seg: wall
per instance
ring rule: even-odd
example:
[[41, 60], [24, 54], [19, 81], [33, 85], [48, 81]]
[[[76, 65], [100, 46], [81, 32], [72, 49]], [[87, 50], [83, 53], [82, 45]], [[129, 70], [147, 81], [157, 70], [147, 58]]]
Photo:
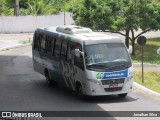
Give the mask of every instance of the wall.
[[[13, 16], [10, 17], [6, 16], [0, 16], [0, 34], [9, 33], [19, 33], [34, 32], [36, 28], [40, 27], [44, 27], [55, 26], [64, 25], [64, 13], [61, 13], [57, 15], [45, 16], [17, 16], [19, 17]], [[72, 14], [66, 12], [65, 14], [66, 18], [65, 16], [66, 25], [74, 24], [73, 23]]]

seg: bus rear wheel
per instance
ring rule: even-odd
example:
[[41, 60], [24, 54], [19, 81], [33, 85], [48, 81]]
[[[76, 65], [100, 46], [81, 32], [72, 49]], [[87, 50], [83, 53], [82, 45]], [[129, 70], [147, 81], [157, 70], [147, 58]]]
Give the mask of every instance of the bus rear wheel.
[[125, 94], [119, 94], [117, 95], [121, 98], [125, 98], [127, 95], [127, 93], [123, 93]]
[[46, 81], [49, 87], [50, 86], [57, 85], [57, 83], [53, 80], [51, 78], [49, 74], [49, 72], [47, 72], [46, 75]]

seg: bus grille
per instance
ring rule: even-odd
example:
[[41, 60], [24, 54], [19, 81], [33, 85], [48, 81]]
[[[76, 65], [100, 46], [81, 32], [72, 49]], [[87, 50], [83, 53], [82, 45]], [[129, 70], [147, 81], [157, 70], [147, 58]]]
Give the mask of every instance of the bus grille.
[[119, 88], [105, 88], [103, 89], [107, 92], [111, 92], [118, 91], [122, 90], [122, 87], [117, 87]]
[[105, 80], [101, 80], [102, 84], [103, 85], [116, 84], [124, 83], [125, 78], [120, 78], [122, 79], [115, 79]]
[[[122, 78], [118, 79], [114, 79], [106, 80], [102, 80], [101, 79], [102, 85], [106, 86], [104, 85], [118, 84], [123, 84], [124, 82], [125, 78]], [[122, 85], [121, 87], [111, 88], [105, 88], [103, 89], [107, 92], [111, 92], [118, 91], [122, 90]]]

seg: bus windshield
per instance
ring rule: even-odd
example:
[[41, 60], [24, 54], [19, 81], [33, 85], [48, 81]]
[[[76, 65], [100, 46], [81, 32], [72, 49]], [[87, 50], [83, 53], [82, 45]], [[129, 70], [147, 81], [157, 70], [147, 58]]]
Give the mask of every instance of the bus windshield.
[[86, 45], [85, 48], [85, 60], [87, 68], [92, 69], [96, 68], [97, 69], [103, 69], [103, 68], [107, 69], [111, 71], [112, 70], [119, 70], [117, 69], [127, 68], [131, 66], [131, 62], [130, 57], [126, 48], [124, 44], [122, 43], [100, 43], [102, 44], [98, 44]]

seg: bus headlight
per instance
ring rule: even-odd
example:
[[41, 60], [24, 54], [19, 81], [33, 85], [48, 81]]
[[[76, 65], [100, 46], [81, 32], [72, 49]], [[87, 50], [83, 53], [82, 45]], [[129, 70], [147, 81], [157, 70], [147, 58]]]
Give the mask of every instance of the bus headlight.
[[128, 79], [127, 77], [128, 81], [133, 79], [134, 74], [132, 66], [129, 70]]

